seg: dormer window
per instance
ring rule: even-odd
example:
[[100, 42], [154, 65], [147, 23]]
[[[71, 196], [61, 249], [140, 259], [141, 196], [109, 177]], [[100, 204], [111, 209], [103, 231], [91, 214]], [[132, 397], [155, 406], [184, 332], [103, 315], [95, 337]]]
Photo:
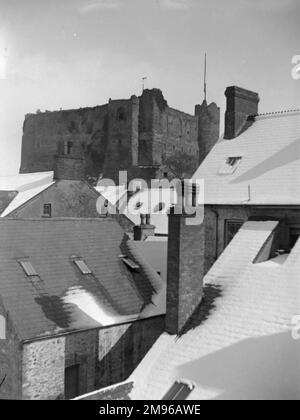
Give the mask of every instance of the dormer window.
[[28, 277], [37, 276], [38, 276], [38, 274], [32, 264], [29, 260], [20, 260], [19, 263], [23, 269], [25, 273]]
[[241, 161], [242, 157], [240, 156], [230, 156], [232, 157], [228, 157], [225, 162], [222, 166], [219, 171], [219, 174], [233, 174], [237, 168]]
[[81, 274], [85, 275], [92, 274], [92, 272], [85, 262], [85, 261], [79, 258], [74, 258], [73, 260], [75, 265], [76, 265], [79, 270], [80, 270]]
[[162, 399], [163, 400], [185, 400], [192, 391], [194, 389], [194, 385], [191, 385], [176, 381]]
[[2, 315], [0, 315], [0, 340], [5, 340], [6, 338], [6, 320], [4, 316]]
[[139, 265], [137, 264], [131, 259], [127, 256], [126, 255], [122, 255], [121, 258], [124, 264], [128, 266], [131, 270], [136, 271], [140, 270], [139, 269]]

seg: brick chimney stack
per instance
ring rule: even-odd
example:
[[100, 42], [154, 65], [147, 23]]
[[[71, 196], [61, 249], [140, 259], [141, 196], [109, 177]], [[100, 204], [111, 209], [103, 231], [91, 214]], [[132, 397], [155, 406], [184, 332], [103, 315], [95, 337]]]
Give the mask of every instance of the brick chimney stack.
[[188, 218], [194, 218], [196, 215], [177, 214], [180, 210], [180, 202], [182, 201], [179, 196], [178, 204], [170, 210], [169, 217], [168, 251], [167, 274], [167, 294], [166, 317], [166, 331], [170, 334], [179, 334], [182, 329], [194, 311], [201, 302], [203, 289], [205, 241], [204, 223], [197, 225], [192, 225], [188, 223]]
[[141, 214], [140, 217], [141, 221], [140, 225], [138, 225], [134, 226], [134, 240], [138, 241], [142, 241], [146, 239], [146, 238], [150, 236], [154, 236], [155, 232], [155, 226], [151, 225], [150, 216], [149, 214], [145, 215], [146, 214]]
[[85, 180], [86, 176], [86, 162], [83, 153], [82, 148], [75, 146], [72, 141], [66, 141], [58, 145], [58, 152], [54, 158], [54, 180]]
[[259, 98], [258, 93], [253, 92], [236, 86], [232, 86], [226, 88], [225, 94], [227, 101], [225, 117], [225, 130], [224, 139], [233, 139], [239, 135], [251, 126], [252, 122], [248, 117], [254, 115], [258, 114], [258, 108]]

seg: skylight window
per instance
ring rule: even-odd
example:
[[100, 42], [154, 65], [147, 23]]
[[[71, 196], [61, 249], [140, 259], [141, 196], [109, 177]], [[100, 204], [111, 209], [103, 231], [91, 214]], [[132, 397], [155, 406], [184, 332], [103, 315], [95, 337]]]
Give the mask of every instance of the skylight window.
[[79, 269], [83, 275], [92, 274], [92, 272], [85, 262], [83, 260], [79, 259], [74, 259], [74, 262]]
[[231, 174], [235, 172], [241, 161], [242, 157], [240, 156], [231, 156], [233, 157], [228, 157], [225, 162], [221, 167], [219, 171], [219, 174]]
[[125, 265], [127, 265], [130, 269], [135, 270], [133, 271], [139, 270], [139, 265], [134, 262], [133, 260], [126, 256], [122, 256], [121, 258]]
[[38, 276], [38, 275], [35, 269], [31, 263], [30, 261], [26, 260], [20, 260], [19, 263], [23, 269], [26, 275], [29, 276]]
[[162, 399], [163, 400], [185, 400], [192, 391], [194, 389], [194, 385], [190, 385], [180, 382], [175, 382], [169, 390]]

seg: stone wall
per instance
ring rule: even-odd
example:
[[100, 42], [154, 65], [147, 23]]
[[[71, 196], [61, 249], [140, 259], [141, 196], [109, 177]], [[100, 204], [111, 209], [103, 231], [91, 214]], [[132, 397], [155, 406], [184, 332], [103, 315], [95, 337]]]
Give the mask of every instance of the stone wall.
[[79, 365], [79, 395], [125, 380], [129, 376], [151, 347], [164, 329], [164, 316], [160, 316], [130, 323], [105, 328], [67, 334], [61, 337], [32, 342], [24, 345], [23, 350], [22, 375], [22, 399], [63, 399], [65, 390], [64, 383], [65, 369], [70, 366]]
[[96, 207], [98, 196], [97, 192], [90, 187], [86, 182], [61, 180], [57, 182], [39, 194], [12, 213], [11, 212], [10, 217], [31, 217], [31, 218], [43, 216], [43, 208], [44, 204], [51, 204], [52, 210], [52, 217], [99, 217]]
[[126, 324], [99, 330], [99, 369], [97, 386], [100, 388], [125, 380], [129, 376], [146, 354], [160, 335], [164, 330], [165, 316], [160, 316], [138, 321], [131, 324]]
[[145, 89], [140, 99], [140, 130], [139, 161], [140, 165], [152, 165], [157, 166], [161, 165], [166, 158], [177, 152], [185, 152], [194, 156], [198, 156], [198, 144], [197, 140], [198, 134], [198, 118], [193, 116], [169, 107], [160, 90], [156, 89], [149, 90]]
[[65, 337], [60, 337], [31, 343], [23, 345], [22, 378], [22, 399], [36, 400], [45, 399], [50, 400], [63, 398], [64, 394], [64, 380], [65, 358]]
[[7, 312], [5, 311], [0, 298], [0, 315], [4, 317], [6, 325], [6, 339], [0, 339], [0, 384], [2, 383], [0, 390], [0, 399], [19, 399], [21, 396], [21, 360], [22, 354], [20, 345], [12, 323]]
[[[160, 89], [146, 89], [140, 97], [133, 96], [129, 99], [123, 100], [111, 100], [105, 105], [88, 108], [31, 114], [27, 115], [24, 122], [22, 144], [21, 173], [44, 171], [51, 171], [54, 166], [54, 155], [59, 151], [61, 152], [64, 144], [71, 141], [73, 150], [83, 152], [86, 159], [86, 176], [96, 178], [101, 174], [106, 178], [110, 178], [118, 183], [118, 171], [123, 170], [128, 170], [130, 178], [139, 176], [148, 177], [155, 176], [156, 170], [165, 159], [177, 152], [183, 152], [199, 157], [199, 143], [203, 150], [201, 154], [208, 152], [218, 137], [219, 111], [215, 104], [207, 105], [201, 104], [201, 111], [194, 116], [169, 107]], [[145, 171], [145, 167], [151, 170]]]
[[59, 151], [65, 142], [71, 141], [74, 149], [82, 149], [85, 155], [87, 164], [87, 176], [98, 177], [100, 173], [104, 173], [104, 177], [115, 178], [116, 168], [126, 168], [137, 161], [137, 137], [136, 133], [137, 127], [137, 98], [133, 97], [132, 99], [126, 100], [109, 101], [106, 105], [89, 108], [41, 113], [27, 115], [24, 122], [22, 144], [21, 173], [45, 171], [53, 170], [55, 154]]

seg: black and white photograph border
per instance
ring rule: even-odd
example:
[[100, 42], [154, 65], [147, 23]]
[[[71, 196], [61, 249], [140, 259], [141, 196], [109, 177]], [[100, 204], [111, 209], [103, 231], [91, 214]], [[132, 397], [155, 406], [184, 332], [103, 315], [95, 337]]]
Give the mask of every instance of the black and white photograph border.
[[[98, 414], [131, 417], [135, 414], [200, 414], [200, 405], [206, 400], [300, 400], [300, 0], [35, 0], [0, 0], [0, 400], [98, 400]], [[141, 410], [133, 401], [147, 402]]]

